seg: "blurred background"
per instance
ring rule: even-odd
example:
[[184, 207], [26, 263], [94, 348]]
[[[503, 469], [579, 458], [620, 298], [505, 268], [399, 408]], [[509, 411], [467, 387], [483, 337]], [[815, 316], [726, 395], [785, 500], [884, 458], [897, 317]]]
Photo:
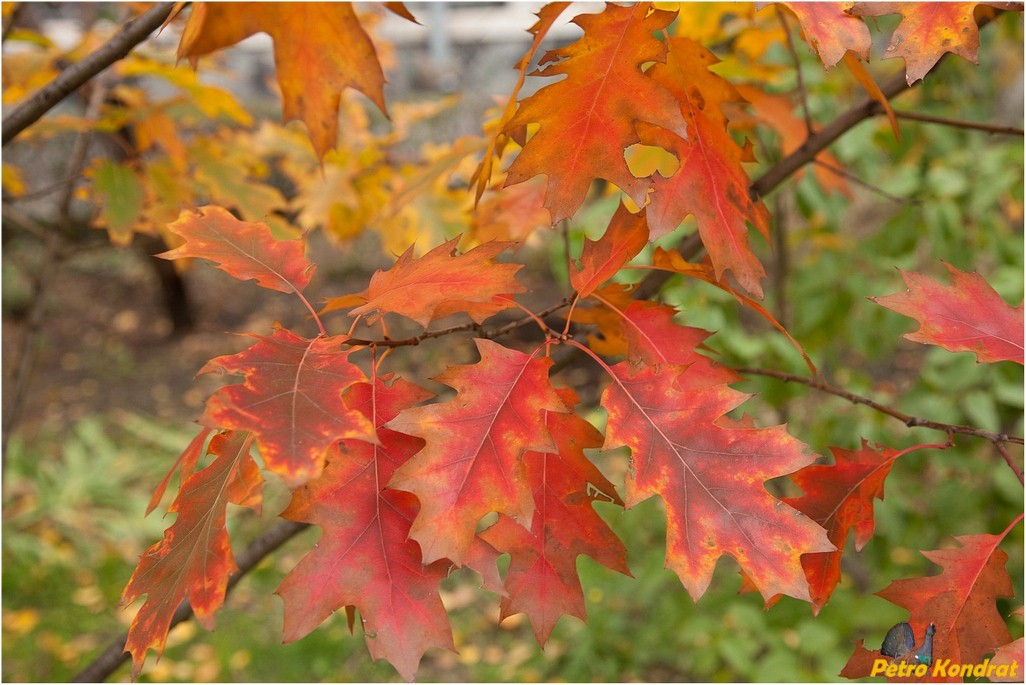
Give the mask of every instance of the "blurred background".
[[[199, 76], [173, 59], [182, 24], [179, 19], [99, 82], [104, 92], [79, 91], [4, 153], [2, 259], [4, 450], [3, 507], [3, 680], [66, 681], [128, 627], [137, 606], [121, 609], [118, 598], [143, 550], [160, 538], [169, 521], [143, 513], [154, 487], [195, 433], [195, 421], [220, 379], [194, 376], [208, 359], [249, 345], [234, 332], [266, 334], [275, 322], [307, 331], [306, 313], [287, 297], [240, 283], [202, 263], [181, 273], [149, 256], [164, 249], [159, 226], [184, 203], [246, 207], [284, 236], [307, 230], [319, 274], [306, 294], [311, 301], [363, 290], [375, 268], [387, 268], [406, 244], [430, 247], [443, 237], [484, 234], [467, 212], [469, 173], [481, 155], [467, 152], [513, 87], [539, 3], [411, 3], [417, 26], [370, 5], [359, 6], [386, 68], [390, 123], [358, 96], [343, 99], [341, 148], [320, 173], [298, 124], [283, 126], [269, 37], [259, 35], [200, 63]], [[542, 651], [522, 615], [498, 623], [499, 601], [470, 572], [458, 572], [443, 583], [458, 653], [429, 651], [417, 676], [421, 681], [834, 681], [859, 638], [873, 649], [906, 612], [873, 595], [894, 580], [939, 572], [918, 551], [953, 546], [952, 535], [1000, 532], [1022, 509], [1023, 489], [988, 443], [962, 438], [952, 450], [914, 452], [899, 459], [876, 506], [876, 535], [859, 555], [848, 550], [842, 584], [817, 618], [805, 604], [786, 598], [766, 612], [758, 594], [739, 595], [737, 566], [722, 558], [710, 591], [695, 605], [663, 562], [665, 522], [661, 503], [653, 499], [627, 512], [596, 505], [630, 550], [631, 579], [582, 557], [578, 562], [590, 620], [562, 619]], [[977, 365], [974, 358], [904, 341], [914, 323], [864, 299], [905, 289], [895, 266], [946, 279], [940, 260], [981, 273], [1010, 304], [1023, 298], [1023, 137], [905, 121], [898, 142], [882, 116], [854, 128], [830, 148], [844, 175], [804, 172], [767, 198], [778, 240], [761, 251], [774, 283], [766, 303], [835, 383], [916, 416], [1022, 435], [1023, 373], [1015, 364]], [[271, 592], [320, 534], [313, 529], [292, 540], [236, 587], [210, 634], [189, 621], [172, 631], [162, 660], [149, 659], [140, 681], [398, 681], [390, 664], [373, 662], [340, 615], [297, 643], [281, 645], [282, 601]], [[100, 44], [135, 10], [124, 3], [4, 3], [4, 111]], [[952, 57], [900, 100], [900, 108], [949, 118], [1023, 126], [1023, 21], [1011, 12], [983, 32], [978, 66]], [[790, 431], [821, 455], [831, 444], [854, 450], [861, 437], [897, 448], [945, 439], [838, 400], [766, 379], [738, 385], [758, 395], [743, 407], [763, 425], [788, 421]], [[664, 300], [681, 308], [684, 323], [716, 332], [706, 343], [727, 363], [802, 372], [803, 365], [787, 341], [720, 291], [674, 280], [663, 291]], [[782, 33], [744, 63], [741, 23], [779, 22], [741, 2], [722, 11], [707, 44], [725, 60], [719, 72], [738, 83], [754, 76], [771, 93], [790, 96], [798, 85]], [[599, 236], [620, 197], [598, 190], [563, 233], [536, 227], [518, 253], [529, 288], [565, 284], [564, 240], [577, 255], [585, 236]], [[841, 67], [828, 71], [802, 42], [796, 47], [814, 121], [826, 124], [863, 95]], [[232, 509], [228, 521], [236, 551], [270, 525], [289, 498], [284, 485], [270, 482], [263, 516]], [[411, 373], [427, 378], [456, 362], [450, 341], [423, 345], [403, 358]], [[372, 187], [397, 195], [421, 181], [444, 192], [446, 207], [419, 197], [384, 216]], [[1004, 616], [1023, 604], [1022, 527], [1003, 544], [1017, 596], [998, 601]], [[782, 131], [759, 127], [753, 179], [781, 157]], [[177, 153], [166, 143], [147, 148], [139, 132], [148, 121], [184, 145], [185, 168], [159, 166]], [[873, 74], [888, 75], [901, 68], [900, 60], [878, 61], [897, 16], [876, 22]], [[566, 45], [582, 32], [564, 20], [548, 36], [546, 48]], [[623, 482], [624, 454], [594, 455], [614, 482]], [[383, 162], [404, 170], [400, 182], [361, 174]], [[564, 18], [601, 10], [602, 3], [579, 3]], [[144, 194], [161, 177], [169, 182], [164, 198]], [[120, 214], [135, 192], [139, 199], [129, 220]], [[1022, 614], [1011, 617], [1013, 637], [1022, 636]], [[83, 121], [99, 125], [83, 147]], [[672, 29], [685, 35], [695, 28], [679, 19]], [[224, 92], [215, 116], [204, 110]], [[541, 86], [528, 79], [524, 95]]]

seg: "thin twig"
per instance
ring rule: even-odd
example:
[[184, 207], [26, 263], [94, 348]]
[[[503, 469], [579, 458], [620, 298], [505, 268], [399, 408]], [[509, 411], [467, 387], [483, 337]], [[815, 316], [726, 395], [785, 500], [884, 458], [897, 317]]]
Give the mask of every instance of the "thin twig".
[[478, 337], [492, 339], [503, 336], [520, 327], [534, 323], [539, 319], [562, 309], [570, 305], [572, 299], [564, 298], [563, 300], [540, 311], [534, 316], [525, 316], [492, 330], [482, 328], [480, 324], [470, 323], [432, 331], [426, 331], [417, 336], [404, 339], [386, 339], [377, 340], [350, 338], [342, 344], [356, 346], [394, 347], [416, 346], [426, 340], [463, 332], [475, 332]]
[[[895, 115], [899, 118], [928, 123], [933, 123], [958, 128], [983, 131], [989, 133], [1019, 136], [1024, 136], [1024, 129], [1018, 127], [955, 119], [942, 117], [903, 110], [894, 110]], [[880, 110], [877, 114], [883, 113], [883, 108], [878, 105]]]
[[815, 158], [812, 163], [821, 167], [872, 192], [881, 196], [888, 200], [899, 204], [910, 205], [922, 205], [921, 201], [914, 199], [905, 198], [893, 195], [861, 179], [857, 176], [841, 168], [827, 162]]
[[994, 446], [1004, 459], [1018, 479], [1020, 484], [1024, 484], [1024, 477], [1023, 472], [1014, 461], [1002, 442], [993, 442]]
[[786, 43], [794, 64], [801, 106], [803, 113], [807, 136], [811, 136], [814, 132], [814, 128], [808, 101], [808, 97], [804, 82], [800, 60], [793, 41], [787, 20], [779, 4], [776, 8], [777, 15], [784, 32], [786, 39]]
[[39, 119], [59, 102], [112, 64], [125, 56], [163, 23], [172, 10], [174, 3], [168, 2], [156, 5], [136, 19], [127, 22], [119, 33], [87, 57], [64, 70], [55, 79], [35, 93], [2, 120], [2, 145], [5, 146], [29, 126]]
[[[236, 584], [261, 561], [297, 534], [309, 527], [310, 524], [287, 521], [283, 521], [253, 540], [236, 559], [238, 570], [229, 578], [226, 589], [226, 599]], [[130, 655], [124, 651], [128, 636], [126, 632], [121, 635], [73, 678], [71, 682], [100, 682], [105, 680], [124, 663], [129, 660]], [[192, 617], [194, 609], [186, 598], [175, 612], [168, 630]]]
[[782, 381], [799, 383], [823, 392], [837, 396], [852, 403], [865, 405], [879, 412], [897, 419], [909, 427], [922, 427], [945, 432], [962, 434], [982, 438], [995, 444], [1006, 443], [1024, 444], [1024, 437], [996, 433], [969, 426], [939, 422], [911, 416], [893, 408], [870, 399], [833, 386], [823, 380], [769, 369], [745, 367], [734, 367], [733, 370], [742, 375], [757, 375], [774, 378]]

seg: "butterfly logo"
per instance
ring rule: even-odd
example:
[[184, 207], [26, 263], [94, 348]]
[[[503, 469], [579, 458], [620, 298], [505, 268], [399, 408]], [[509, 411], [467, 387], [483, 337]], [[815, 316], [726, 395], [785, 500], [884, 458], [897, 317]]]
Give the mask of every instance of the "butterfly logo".
[[902, 660], [908, 663], [931, 665], [933, 660], [933, 639], [935, 632], [935, 627], [932, 623], [927, 627], [922, 645], [916, 648], [914, 631], [908, 622], [902, 622], [893, 626], [887, 633], [880, 650], [882, 655], [890, 657], [895, 660]]

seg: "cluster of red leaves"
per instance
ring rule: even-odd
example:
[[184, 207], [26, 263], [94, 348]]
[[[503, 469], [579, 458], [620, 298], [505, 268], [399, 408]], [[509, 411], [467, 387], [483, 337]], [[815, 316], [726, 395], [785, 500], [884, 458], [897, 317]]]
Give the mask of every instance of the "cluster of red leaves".
[[[125, 604], [147, 594], [126, 644], [138, 673], [150, 647], [162, 652], [173, 611], [187, 596], [201, 622], [210, 628], [235, 565], [224, 524], [227, 502], [259, 507], [262, 478], [249, 450], [256, 443], [263, 466], [293, 489], [284, 518], [318, 525], [322, 538], [277, 589], [285, 603], [285, 640], [298, 640], [339, 608], [361, 617], [369, 651], [411, 679], [426, 649], [454, 647], [437, 586], [454, 565], [473, 568], [502, 599], [502, 616], [525, 612], [543, 644], [563, 613], [585, 618], [576, 560], [581, 553], [618, 572], [629, 573], [624, 546], [592, 505], [598, 501], [629, 508], [655, 495], [664, 500], [667, 519], [666, 562], [695, 600], [705, 594], [720, 556], [736, 559], [746, 589], [759, 590], [769, 605], [785, 594], [823, 607], [840, 579], [840, 559], [850, 530], [859, 549], [873, 535], [873, 503], [900, 452], [888, 448], [834, 449], [834, 463], [826, 466], [783, 426], [757, 428], [751, 419], [726, 416], [748, 398], [728, 386], [740, 377], [699, 351], [709, 333], [678, 324], [673, 307], [632, 299], [629, 290], [608, 281], [658, 238], [693, 213], [710, 261], [691, 265], [677, 254], [656, 251], [649, 266], [719, 286], [784, 330], [748, 293], [760, 297], [764, 270], [747, 242], [748, 223], [767, 236], [769, 215], [742, 168], [752, 151], [733, 142], [723, 109], [746, 98], [709, 69], [716, 59], [696, 42], [658, 37], [676, 15], [643, 3], [574, 18], [585, 36], [544, 56], [539, 76], [566, 76], [508, 109], [479, 174], [479, 193], [496, 154], [512, 139], [524, 146], [507, 173], [507, 185], [547, 175], [546, 205], [554, 223], [573, 216], [596, 177], [615, 182], [642, 210], [618, 209], [601, 239], [587, 242], [579, 259], [567, 265], [575, 294], [563, 335], [547, 330], [544, 342], [525, 353], [479, 337], [477, 363], [452, 367], [434, 379], [456, 391], [442, 403], [413, 381], [384, 374], [375, 356], [367, 369], [350, 358], [367, 342], [325, 332], [311, 339], [279, 327], [242, 352], [213, 359], [201, 370], [242, 376], [208, 399], [200, 432], [179, 460], [183, 480], [170, 510], [178, 515], [161, 540], [146, 551], [123, 596]], [[380, 69], [372, 45], [350, 9], [311, 4], [293, 12], [278, 2], [244, 9], [198, 5], [186, 29], [179, 55], [194, 58], [264, 29], [274, 37], [287, 118], [303, 118], [320, 156], [334, 144], [339, 89], [355, 86], [382, 108]], [[495, 261], [510, 244], [490, 241], [459, 255], [452, 240], [417, 258], [407, 250], [390, 270], [376, 273], [365, 291], [332, 299], [324, 311], [343, 309], [368, 323], [395, 313], [426, 327], [439, 318], [463, 314], [478, 323], [516, 305], [518, 265]], [[967, 659], [1010, 641], [999, 620], [982, 641], [965, 633], [974, 620], [993, 625], [993, 599], [1008, 592], [998, 535], [962, 537], [962, 550], [927, 553], [946, 570], [937, 580], [900, 581], [881, 594], [912, 611], [914, 628], [938, 623], [938, 644]], [[878, 299], [881, 304], [922, 322], [914, 340], [977, 353], [981, 361], [1022, 360], [1022, 308], [1009, 308], [977, 275], [951, 271], [956, 283], [948, 290], [917, 274], [904, 274], [913, 292]], [[303, 293], [314, 272], [301, 241], [275, 241], [266, 225], [241, 222], [222, 209], [209, 207], [184, 213], [169, 229], [184, 241], [163, 258], [206, 258], [236, 278], [296, 296], [313, 312]], [[609, 377], [599, 402], [609, 417], [603, 434], [576, 413], [577, 395], [552, 385], [550, 348], [569, 345], [591, 358]], [[846, 12], [792, 5], [808, 39], [829, 67], [849, 51], [867, 57], [859, 15], [887, 11], [857, 6]], [[680, 161], [672, 176], [635, 177], [623, 155], [636, 142], [661, 147]], [[625, 447], [632, 453], [622, 498], [585, 452]], [[543, 8], [521, 73], [564, 6]], [[765, 488], [766, 481], [788, 475], [806, 494], [780, 501]], [[303, 36], [310, 49], [290, 52], [286, 38], [296, 26], [325, 28]], [[902, 6], [901, 31], [938, 31], [913, 22], [922, 15]], [[596, 325], [586, 345], [566, 335], [572, 322]], [[920, 47], [909, 62], [910, 81], [929, 58]], [[867, 657], [857, 650], [845, 675], [857, 675]], [[495, 566], [500, 553], [512, 558], [504, 579]], [[487, 515], [498, 516], [492, 526], [478, 530]], [[214, 461], [196, 472], [205, 453]]]

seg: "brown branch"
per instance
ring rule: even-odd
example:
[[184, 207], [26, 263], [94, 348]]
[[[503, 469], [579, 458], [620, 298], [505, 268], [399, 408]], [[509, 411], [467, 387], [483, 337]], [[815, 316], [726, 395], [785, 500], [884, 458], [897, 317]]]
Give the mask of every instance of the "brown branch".
[[35, 93], [2, 120], [2, 146], [6, 145], [63, 99], [115, 62], [124, 57], [163, 23], [175, 4], [168, 1], [155, 6], [137, 18], [126, 23], [120, 32], [86, 58], [62, 71], [55, 79]]
[[1003, 443], [995, 442], [994, 445], [997, 450], [1001, 455], [1018, 479], [1020, 484], [1024, 484], [1024, 477], [1023, 472], [1014, 461], [1008, 452]]
[[[307, 528], [311, 524], [284, 521], [253, 540], [237, 558], [238, 569], [229, 579], [226, 590], [226, 599], [236, 584], [261, 561], [290, 539]], [[84, 669], [74, 676], [71, 682], [100, 682], [105, 680], [124, 663], [128, 661], [131, 655], [124, 651], [128, 633], [124, 633], [113, 642]], [[174, 613], [169, 629], [191, 618], [194, 613], [191, 605], [186, 598]]]
[[901, 421], [908, 427], [922, 427], [949, 433], [957, 433], [985, 439], [996, 445], [1003, 443], [1025, 444], [1023, 437], [996, 433], [969, 426], [944, 423], [911, 416], [893, 408], [870, 399], [833, 386], [822, 380], [774, 370], [748, 367], [734, 367], [733, 370], [741, 374], [756, 375], [774, 378], [782, 381], [799, 383], [820, 391], [837, 396], [854, 404], [861, 404]]
[[568, 297], [563, 300], [540, 311], [533, 316], [525, 316], [503, 325], [495, 329], [484, 329], [480, 324], [470, 323], [432, 331], [426, 331], [417, 336], [404, 339], [391, 339], [387, 338], [379, 340], [349, 338], [344, 344], [355, 346], [398, 347], [418, 345], [426, 340], [463, 332], [476, 332], [479, 338], [493, 339], [507, 334], [523, 326], [535, 323], [537, 318], [545, 317], [570, 305], [572, 300]]
[[[954, 119], [902, 110], [894, 110], [895, 115], [899, 118], [928, 123], [932, 123], [965, 129], [976, 130], [992, 133], [1020, 136], [1024, 136], [1024, 130], [1017, 127]], [[877, 103], [878, 109], [877, 115], [884, 113], [882, 106]]]

